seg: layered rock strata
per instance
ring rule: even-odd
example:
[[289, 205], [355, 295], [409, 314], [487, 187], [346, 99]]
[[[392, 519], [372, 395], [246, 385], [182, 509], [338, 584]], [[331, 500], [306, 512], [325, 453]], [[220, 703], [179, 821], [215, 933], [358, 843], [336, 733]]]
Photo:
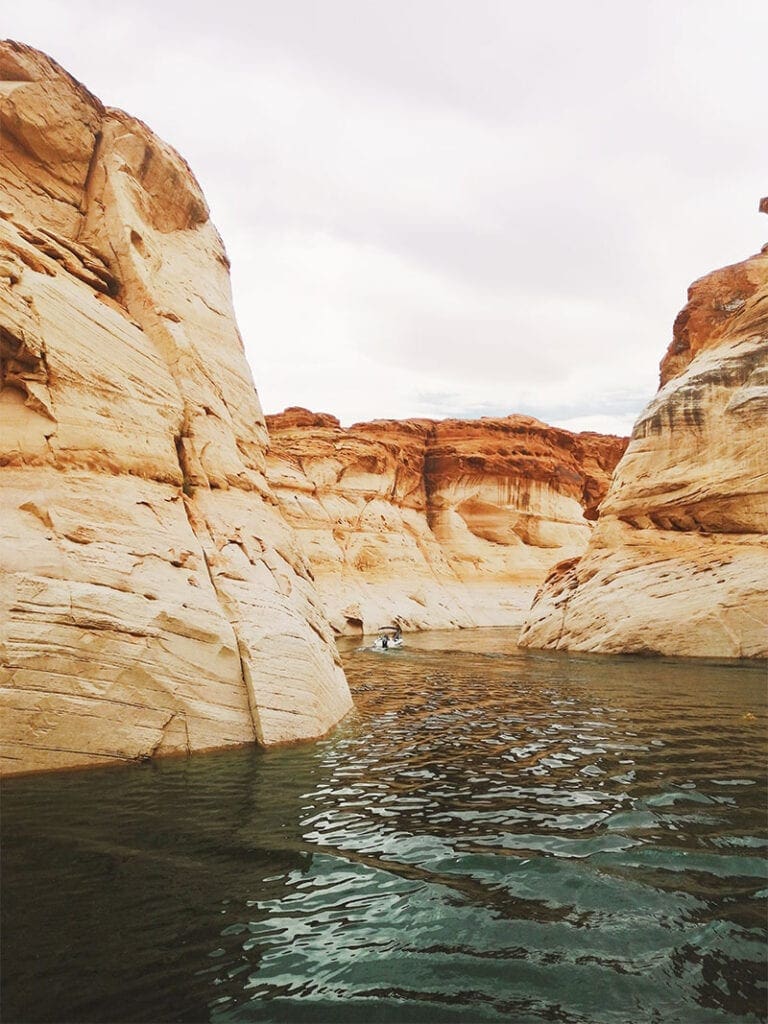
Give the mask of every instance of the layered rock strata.
[[762, 253], [697, 280], [688, 291], [688, 303], [676, 319], [672, 341], [662, 363], [660, 389], [639, 418], [601, 510], [600, 518], [584, 557], [556, 566], [538, 595], [521, 636], [522, 645], [588, 651], [720, 657], [768, 657], [768, 249]]
[[3, 335], [0, 404], [0, 692], [4, 771], [24, 771], [117, 761], [250, 742], [271, 743], [321, 735], [350, 709], [350, 697], [329, 627], [296, 538], [280, 513], [265, 477], [266, 430], [232, 311], [227, 258], [198, 185], [183, 160], [139, 121], [103, 105], [52, 61], [29, 47], [0, 43], [0, 323]]
[[342, 428], [335, 417], [295, 408], [267, 418], [270, 437], [268, 476], [286, 519], [295, 527], [335, 631], [342, 633], [369, 632], [396, 617], [405, 628], [445, 628], [458, 626], [519, 624], [537, 587], [555, 561], [583, 552], [595, 512], [627, 440], [593, 434], [575, 435], [523, 416], [473, 421], [378, 421]]

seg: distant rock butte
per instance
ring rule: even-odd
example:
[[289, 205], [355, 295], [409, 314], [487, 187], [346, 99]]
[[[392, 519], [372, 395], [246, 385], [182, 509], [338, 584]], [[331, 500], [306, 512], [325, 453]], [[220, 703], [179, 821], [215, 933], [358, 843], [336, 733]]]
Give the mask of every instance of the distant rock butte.
[[523, 416], [473, 421], [383, 420], [342, 428], [334, 416], [293, 408], [266, 418], [271, 439], [266, 472], [286, 519], [295, 527], [333, 627], [339, 633], [369, 632], [396, 617], [405, 628], [445, 628], [459, 626], [519, 624], [538, 585], [555, 562], [585, 550], [596, 508], [606, 492], [610, 476], [626, 445], [626, 439], [590, 434], [572, 434]]
[[250, 742], [270, 743], [322, 735], [352, 704], [333, 640], [300, 548], [281, 514], [265, 477], [266, 430], [232, 311], [227, 259], [198, 185], [183, 160], [138, 120], [104, 106], [49, 58], [19, 43], [0, 43], [0, 324], [2, 328], [2, 378], [0, 382], [0, 712], [3, 770], [13, 772], [110, 762]]
[[[768, 245], [762, 253], [697, 280], [689, 290], [688, 303], [674, 322], [673, 340], [661, 364], [661, 388], [636, 423], [627, 451], [618, 467], [585, 555], [556, 566], [537, 596], [520, 638], [524, 646], [618, 653], [629, 652], [712, 657], [768, 657]], [[768, 199], [760, 207], [768, 213]]]

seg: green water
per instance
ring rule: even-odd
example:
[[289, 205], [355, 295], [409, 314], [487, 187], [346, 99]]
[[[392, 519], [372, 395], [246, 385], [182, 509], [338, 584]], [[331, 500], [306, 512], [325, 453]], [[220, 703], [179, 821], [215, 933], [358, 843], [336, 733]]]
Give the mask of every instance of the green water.
[[14, 779], [4, 783], [2, 798], [2, 1021], [421, 1022], [724, 1022], [766, 1019], [766, 666], [584, 657], [519, 651], [509, 630], [408, 636], [406, 649], [379, 655], [347, 647], [343, 655], [358, 710], [335, 733], [318, 744], [267, 752], [241, 750], [134, 767]]

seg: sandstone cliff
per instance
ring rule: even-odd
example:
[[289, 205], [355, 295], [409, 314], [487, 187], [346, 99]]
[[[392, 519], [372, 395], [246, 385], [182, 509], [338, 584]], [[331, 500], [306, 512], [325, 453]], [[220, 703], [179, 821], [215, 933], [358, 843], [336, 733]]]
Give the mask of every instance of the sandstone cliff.
[[617, 470], [585, 556], [557, 566], [538, 595], [521, 636], [522, 645], [606, 652], [645, 652], [684, 656], [768, 657], [768, 275], [768, 246], [760, 254], [709, 275], [691, 285], [687, 304], [675, 322], [673, 339], [661, 365], [661, 388], [636, 423], [628, 449]]
[[605, 494], [610, 475], [624, 449], [625, 439], [570, 433], [522, 416], [474, 421], [374, 421], [342, 429], [335, 417], [293, 408], [266, 419], [270, 434], [267, 474], [286, 518], [296, 528], [331, 622], [338, 632], [369, 632], [396, 617], [407, 628], [518, 624], [549, 568], [565, 556], [580, 554], [587, 543], [595, 506]]
[[280, 514], [265, 477], [266, 430], [233, 316], [227, 259], [196, 181], [182, 159], [138, 120], [104, 106], [51, 60], [26, 46], [0, 43], [0, 323], [2, 327], [2, 374], [0, 396], [0, 690], [4, 769], [18, 771], [94, 763], [258, 741], [268, 743], [322, 734], [350, 708], [350, 697], [329, 628], [294, 534]]

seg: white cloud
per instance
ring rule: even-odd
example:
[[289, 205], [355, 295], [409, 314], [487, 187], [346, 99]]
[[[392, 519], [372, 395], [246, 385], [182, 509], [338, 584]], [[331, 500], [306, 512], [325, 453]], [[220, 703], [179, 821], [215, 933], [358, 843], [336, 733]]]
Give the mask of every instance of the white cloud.
[[675, 317], [691, 279], [759, 249], [764, 232], [755, 204], [765, 189], [762, 97], [768, 8], [754, 0], [725, 8], [715, 0], [622, 4], [554, 2], [536, 7], [510, 0], [389, 0], [312, 0], [133, 3], [129, 9], [90, 0], [29, 0], [4, 12], [5, 31], [49, 52], [103, 99], [142, 118], [182, 152], [200, 178], [232, 261], [236, 309], [260, 395], [268, 411], [299, 403], [335, 413], [344, 421], [385, 416], [500, 414], [519, 410], [562, 424], [627, 424], [650, 398]]

